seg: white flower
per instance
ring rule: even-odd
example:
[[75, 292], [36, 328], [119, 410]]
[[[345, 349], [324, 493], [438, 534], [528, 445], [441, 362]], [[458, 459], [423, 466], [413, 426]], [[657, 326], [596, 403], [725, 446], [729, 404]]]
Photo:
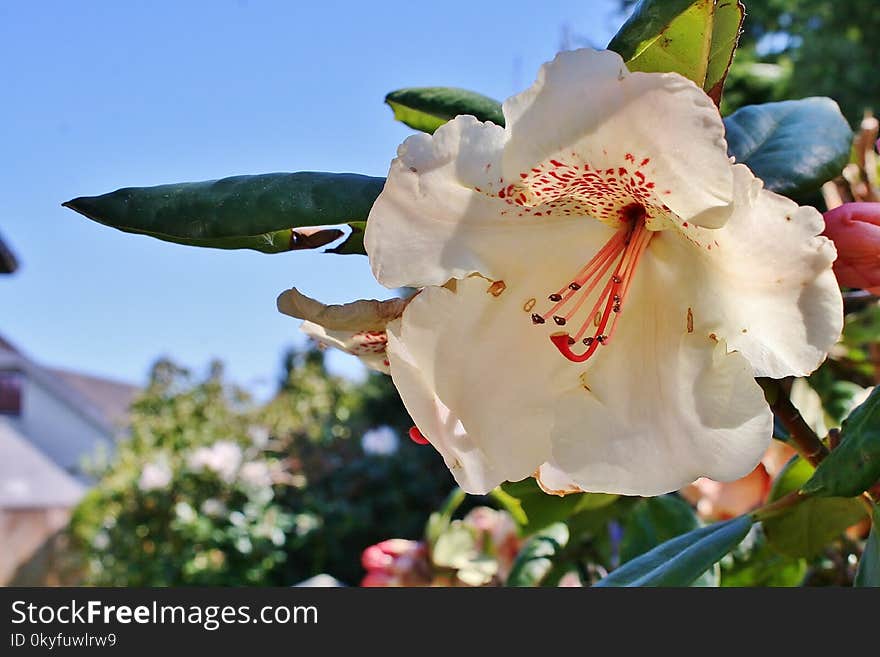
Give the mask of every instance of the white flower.
[[727, 482], [752, 471], [770, 441], [772, 416], [754, 377], [804, 375], [815, 369], [840, 334], [843, 302], [830, 267], [836, 251], [825, 237], [820, 213], [765, 190], [747, 167], [729, 161], [719, 111], [701, 89], [678, 74], [630, 73], [616, 53], [583, 50], [563, 53], [543, 67], [534, 86], [504, 103], [506, 129], [461, 115], [430, 135], [414, 134], [400, 147], [383, 191], [371, 210], [364, 240], [375, 276], [387, 287], [424, 287], [387, 328], [391, 375], [419, 429], [441, 453], [460, 485], [469, 493], [485, 493], [504, 480], [518, 480], [535, 473], [546, 491], [563, 493], [581, 490], [649, 496], [675, 490], [703, 475]]
[[254, 488], [263, 488], [273, 485], [272, 473], [267, 463], [260, 461], [250, 461], [243, 465], [239, 473], [239, 478], [241, 482], [247, 486]]
[[174, 511], [176, 516], [181, 522], [188, 523], [195, 521], [197, 514], [191, 505], [185, 502], [178, 502], [174, 507]]
[[220, 517], [225, 515], [227, 511], [227, 508], [224, 502], [215, 498], [209, 498], [202, 503], [201, 510], [203, 514], [212, 517]]
[[193, 451], [186, 462], [193, 471], [200, 471], [206, 469], [215, 473], [225, 482], [230, 483], [234, 480], [243, 458], [242, 451], [238, 445], [230, 441], [219, 441], [208, 447], [201, 447]]
[[392, 428], [384, 425], [370, 430], [364, 433], [361, 440], [361, 444], [365, 453], [370, 454], [387, 456], [393, 454], [397, 451], [399, 444], [399, 438]]
[[147, 463], [143, 468], [138, 482], [138, 486], [141, 491], [147, 492], [166, 488], [171, 482], [173, 475], [171, 469], [163, 459], [155, 462]]

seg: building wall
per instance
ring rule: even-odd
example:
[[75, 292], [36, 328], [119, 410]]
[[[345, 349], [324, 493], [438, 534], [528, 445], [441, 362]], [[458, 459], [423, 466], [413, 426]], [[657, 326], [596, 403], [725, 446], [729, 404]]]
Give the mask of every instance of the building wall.
[[38, 509], [0, 509], [0, 585], [8, 584], [19, 568], [26, 564], [40, 548], [68, 523], [71, 510], [63, 508], [40, 508]]
[[53, 396], [37, 382], [26, 376], [23, 390], [22, 411], [18, 418], [10, 418], [16, 425], [18, 430], [29, 438], [31, 442], [62, 468], [80, 478], [86, 478], [82, 468], [84, 455], [97, 455], [101, 450], [108, 451], [112, 448], [112, 437], [106, 430]]

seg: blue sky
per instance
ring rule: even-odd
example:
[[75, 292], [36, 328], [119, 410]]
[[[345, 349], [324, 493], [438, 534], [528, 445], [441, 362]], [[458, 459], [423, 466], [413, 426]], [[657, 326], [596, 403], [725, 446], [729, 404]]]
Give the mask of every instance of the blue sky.
[[[234, 0], [155, 2], [74, 1], [0, 3], [0, 77], [5, 93], [0, 109], [0, 232], [23, 263], [17, 275], [0, 277], [0, 333], [44, 363], [141, 383], [155, 358], [164, 354], [187, 366], [202, 369], [213, 356], [225, 360], [231, 378], [259, 392], [273, 384], [284, 347], [301, 342], [296, 321], [276, 313], [275, 295], [292, 284], [329, 303], [389, 294], [371, 279], [366, 257], [298, 253], [272, 255], [194, 249], [121, 233], [88, 221], [59, 205], [72, 197], [104, 193], [125, 186], [157, 184], [274, 171], [325, 170], [384, 175], [398, 145], [409, 133], [382, 102], [385, 93], [399, 87], [438, 85], [465, 87], [502, 99], [530, 85], [541, 63], [551, 58], [562, 44], [604, 46], [620, 24], [616, 0], [480, 3], [449, 1], [443, 3]], [[341, 354], [330, 361], [335, 369], [356, 376], [358, 365]]]

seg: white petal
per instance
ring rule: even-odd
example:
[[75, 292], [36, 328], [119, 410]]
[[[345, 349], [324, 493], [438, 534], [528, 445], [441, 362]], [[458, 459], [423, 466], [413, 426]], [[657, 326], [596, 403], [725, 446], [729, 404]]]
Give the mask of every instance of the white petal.
[[277, 299], [277, 308], [282, 313], [300, 319], [304, 319], [334, 331], [361, 331], [382, 330], [389, 321], [400, 316], [409, 299], [395, 298], [382, 301], [374, 300], [360, 300], [340, 305], [328, 305], [304, 295], [295, 288], [291, 288], [280, 294]]
[[504, 478], [466, 432], [458, 418], [441, 402], [421, 373], [419, 366], [398, 336], [400, 332], [400, 320], [389, 325], [389, 356], [393, 363], [392, 378], [402, 397], [407, 410], [421, 432], [438, 451], [460, 487], [470, 494], [484, 494], [496, 487]]
[[559, 496], [584, 492], [572, 479], [567, 473], [555, 465], [548, 463], [543, 463], [535, 475], [536, 481], [540, 488], [546, 493]]
[[692, 82], [677, 74], [629, 73], [619, 55], [613, 52], [584, 49], [560, 53], [552, 62], [543, 65], [534, 86], [504, 103], [504, 112], [510, 138], [505, 148], [503, 164], [505, 177], [513, 179], [537, 163], [558, 157], [565, 161], [571, 156], [590, 164], [594, 170], [625, 166], [631, 171], [637, 168], [654, 183], [658, 198], [681, 218], [695, 224], [711, 227], [723, 225], [729, 215], [732, 192], [732, 176], [722, 120], [712, 100]]
[[735, 165], [736, 209], [725, 227], [711, 231], [693, 227], [682, 228], [686, 240], [674, 231], [665, 231], [653, 240], [650, 248], [651, 256], [681, 270], [679, 281], [669, 291], [669, 303], [678, 304], [680, 313], [691, 307], [695, 331], [704, 335], [714, 334], [726, 340], [730, 348], [739, 351], [753, 366], [755, 375], [777, 378], [806, 375], [816, 369], [840, 335], [843, 320], [842, 297], [830, 266], [837, 255], [833, 245], [826, 237], [817, 237], [825, 227], [821, 214], [812, 207], [799, 207], [791, 200], [763, 189], [762, 185], [744, 165]]
[[[514, 286], [497, 297], [489, 293], [490, 282], [476, 276], [457, 282], [455, 292], [445, 288], [427, 288], [409, 304], [399, 326], [389, 324], [389, 353], [393, 379], [418, 428], [443, 454], [464, 489], [474, 493], [485, 493], [504, 480], [519, 480], [532, 475], [549, 456], [549, 437], [553, 419], [553, 405], [567, 379], [557, 374], [569, 365], [557, 352], [544, 334], [534, 327], [520, 307], [522, 290]], [[437, 419], [439, 406], [450, 414], [444, 419]], [[480, 454], [467, 461], [460, 456], [462, 452], [470, 456], [474, 450]], [[458, 420], [452, 428], [450, 418]]]
[[678, 344], [668, 344], [655, 353], [619, 343], [600, 356], [612, 356], [617, 365], [628, 364], [629, 372], [616, 374], [607, 362], [591, 373], [591, 394], [578, 389], [569, 392], [557, 403], [552, 464], [569, 475], [572, 484], [586, 491], [648, 496], [674, 491], [703, 475], [719, 481], [733, 481], [749, 473], [759, 461], [772, 435], [772, 418], [759, 386], [755, 383], [748, 363], [737, 353], [727, 353], [723, 342], [713, 346], [706, 337], [683, 335]]
[[702, 334], [688, 332], [687, 316], [665, 302], [663, 292], [675, 283], [679, 272], [654, 259], [646, 259], [638, 272], [614, 338], [589, 361], [582, 381], [584, 389], [572, 387], [556, 405], [552, 464], [567, 473], [575, 484], [586, 491], [640, 495], [655, 495], [675, 490], [702, 476], [721, 481], [733, 480], [748, 474], [760, 460], [772, 435], [772, 416], [748, 362], [738, 353], [729, 353], [725, 344]]
[[364, 243], [375, 275], [386, 287], [438, 285], [476, 272], [493, 279], [511, 277], [510, 270], [529, 262], [532, 244], [560, 224], [578, 220], [604, 236], [598, 218], [612, 226], [619, 224], [629, 206], [644, 206], [653, 228], [683, 222], [716, 227], [727, 219], [732, 192], [732, 175], [723, 135], [723, 124], [711, 100], [692, 83], [674, 74], [628, 74], [616, 54], [583, 50], [562, 54], [545, 67], [533, 88], [505, 103], [509, 126], [505, 129], [463, 115], [440, 127], [433, 135], [417, 134], [404, 141], [392, 163], [385, 187], [370, 212]]
[[386, 352], [387, 338], [385, 331], [361, 331], [329, 330], [318, 324], [308, 321], [304, 321], [299, 329], [324, 347], [336, 348], [359, 358], [366, 367], [386, 374], [390, 373], [389, 364]]

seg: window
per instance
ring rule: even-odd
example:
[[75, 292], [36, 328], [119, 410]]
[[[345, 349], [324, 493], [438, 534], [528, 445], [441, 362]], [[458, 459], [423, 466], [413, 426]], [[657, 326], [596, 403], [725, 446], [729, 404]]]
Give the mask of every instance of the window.
[[22, 396], [23, 378], [20, 372], [12, 371], [0, 371], [0, 414], [20, 415], [22, 408]]

